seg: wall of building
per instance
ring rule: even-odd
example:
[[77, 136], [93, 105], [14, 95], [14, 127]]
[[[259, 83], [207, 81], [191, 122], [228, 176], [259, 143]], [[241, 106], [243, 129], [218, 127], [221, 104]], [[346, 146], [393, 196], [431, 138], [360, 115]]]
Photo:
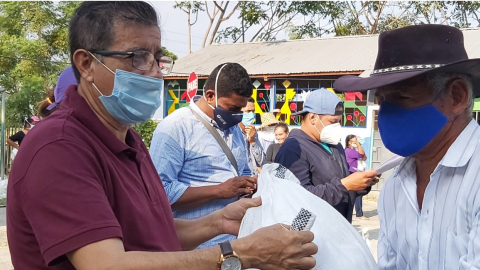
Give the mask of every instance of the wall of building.
[[[374, 122], [373, 112], [374, 107], [370, 108], [367, 104], [367, 94], [358, 92], [352, 93], [337, 93], [332, 89], [333, 81], [339, 76], [325, 76], [312, 78], [308, 77], [298, 78], [279, 78], [266, 81], [260, 78], [253, 78], [252, 81], [254, 87], [252, 96], [256, 102], [255, 106], [257, 115], [256, 124], [260, 126], [262, 114], [277, 109], [281, 111], [277, 115], [278, 119], [287, 123], [292, 128], [298, 128], [300, 123], [300, 117], [295, 117], [290, 114], [303, 110], [303, 102], [311, 92], [319, 89], [324, 88], [337, 94], [340, 99], [344, 101], [345, 111], [342, 120], [342, 144], [345, 144], [345, 137], [350, 134], [356, 135], [363, 146], [368, 156], [372, 153], [372, 134]], [[165, 82], [163, 105], [157, 112], [154, 117], [155, 120], [161, 120], [177, 109], [188, 105], [190, 101], [186, 93], [186, 80], [167, 80]], [[197, 94], [202, 96], [205, 80], [199, 80]], [[367, 164], [371, 164], [369, 159], [367, 159]]]

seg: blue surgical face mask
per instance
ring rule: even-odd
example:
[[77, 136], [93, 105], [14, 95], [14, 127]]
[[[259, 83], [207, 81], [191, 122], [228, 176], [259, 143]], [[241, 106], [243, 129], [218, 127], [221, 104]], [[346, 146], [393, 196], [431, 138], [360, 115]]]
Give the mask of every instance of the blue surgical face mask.
[[437, 135], [447, 122], [447, 117], [440, 112], [436, 107], [431, 104], [417, 108], [409, 109], [398, 106], [388, 102], [381, 102], [378, 118], [378, 125], [381, 138], [386, 148], [392, 152], [401, 156], [407, 157], [417, 153], [422, 149]]
[[97, 59], [103, 66], [115, 75], [113, 90], [111, 96], [105, 96], [97, 87], [94, 83], [91, 83], [100, 94], [99, 98], [106, 110], [116, 119], [123, 124], [128, 125], [144, 122], [151, 118], [160, 106], [164, 83], [162, 79], [146, 76], [117, 69], [115, 73]]
[[247, 125], [253, 124], [256, 118], [256, 114], [253, 112], [249, 112], [251, 113], [243, 113], [242, 122], [242, 124], [245, 126], [249, 126]]
[[[215, 86], [215, 102], [216, 106], [214, 107], [207, 103], [213, 110], [214, 112], [214, 119], [219, 127], [220, 129], [225, 130], [229, 129], [231, 127], [236, 125], [242, 121], [243, 116], [243, 112], [234, 112], [228, 111], [224, 109], [218, 105], [218, 99], [217, 88], [218, 78], [221, 71], [227, 64], [224, 64], [219, 70], [216, 77]], [[205, 96], [203, 96], [205, 100], [206, 100]]]

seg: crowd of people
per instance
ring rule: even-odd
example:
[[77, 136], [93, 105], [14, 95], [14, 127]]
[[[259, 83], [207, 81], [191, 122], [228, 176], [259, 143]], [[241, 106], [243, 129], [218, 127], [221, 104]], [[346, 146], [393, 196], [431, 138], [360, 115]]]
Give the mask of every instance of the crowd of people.
[[[25, 128], [7, 141], [16, 149], [22, 144], [9, 177], [7, 204], [8, 241], [15, 269], [267, 269], [312, 269], [316, 263], [313, 255], [317, 253], [313, 232], [288, 230], [288, 225], [278, 224], [262, 228], [243, 238], [236, 238], [246, 209], [262, 205], [261, 197], [250, 198], [256, 191], [263, 164], [278, 163], [291, 171], [305, 189], [331, 205], [346, 221], [351, 222], [354, 207], [358, 218], [363, 218], [361, 200], [379, 180], [379, 174], [363, 165], [367, 155], [355, 135], [346, 136], [344, 149], [341, 143], [341, 123], [345, 104], [332, 92], [321, 89], [312, 92], [303, 104], [303, 110], [296, 113], [301, 120], [300, 128], [291, 129], [271, 112], [263, 113], [257, 124], [253, 97], [253, 85], [246, 69], [237, 63], [221, 63], [212, 71], [205, 83], [203, 94], [163, 119], [155, 129], [149, 151], [131, 126], [151, 118], [162, 102], [164, 82], [162, 77], [172, 71], [173, 59], [162, 55], [160, 31], [157, 12], [147, 2], [83, 2], [70, 20], [69, 37], [71, 65], [60, 76], [54, 92], [40, 105], [39, 116], [25, 120]], [[406, 158], [387, 182], [379, 200], [380, 231], [378, 253], [378, 269], [479, 269], [478, 211], [480, 130], [471, 116], [473, 97], [479, 96], [480, 59], [467, 59], [461, 30], [444, 25], [422, 25], [405, 27], [379, 35], [379, 51], [371, 77], [344, 76], [335, 81], [334, 88], [342, 92], [375, 90], [380, 106], [378, 122], [383, 142], [390, 151]]]

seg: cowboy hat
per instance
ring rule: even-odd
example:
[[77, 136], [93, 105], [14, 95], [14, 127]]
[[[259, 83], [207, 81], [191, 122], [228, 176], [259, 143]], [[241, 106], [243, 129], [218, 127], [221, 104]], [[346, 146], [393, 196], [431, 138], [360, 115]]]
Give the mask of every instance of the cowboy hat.
[[469, 59], [465, 50], [463, 34], [461, 30], [450, 26], [428, 24], [426, 25], [420, 25], [410, 26], [386, 32], [380, 34], [378, 42], [378, 52], [374, 68], [369, 77], [363, 78], [351, 75], [342, 76], [334, 82], [333, 86], [335, 90], [343, 92], [351, 92], [364, 91], [392, 84], [431, 72], [450, 72], [471, 75], [473, 87], [475, 97], [480, 96], [480, 59]]
[[278, 124], [280, 121], [276, 119], [273, 113], [269, 112], [267, 113], [263, 113], [261, 116], [261, 123], [262, 123], [260, 128], [258, 129], [260, 130], [266, 127]]

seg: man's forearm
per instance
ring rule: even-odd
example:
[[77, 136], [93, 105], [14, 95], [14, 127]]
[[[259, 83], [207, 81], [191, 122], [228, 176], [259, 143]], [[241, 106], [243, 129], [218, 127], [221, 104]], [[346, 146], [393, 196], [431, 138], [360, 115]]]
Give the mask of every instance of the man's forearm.
[[174, 210], [187, 210], [195, 208], [204, 205], [213, 200], [222, 198], [217, 184], [213, 186], [195, 187], [188, 187], [184, 193], [176, 202], [171, 205]]
[[215, 269], [220, 256], [220, 249], [218, 246], [200, 250], [177, 252], [149, 252], [133, 251], [125, 252], [123, 245], [120, 239], [109, 239], [90, 244], [66, 255], [77, 270], [104, 269], [113, 269], [120, 270], [127, 269], [131, 270], [136, 269], [148, 270], [171, 269], [185, 269], [208, 270]]
[[193, 220], [178, 219], [174, 219], [177, 235], [180, 240], [183, 250], [190, 250], [194, 249], [201, 244], [222, 233], [219, 226], [218, 222], [220, 219], [218, 210], [202, 218]]
[[[132, 251], [125, 252], [123, 245], [120, 239], [108, 239], [90, 244], [67, 254], [67, 257], [77, 270], [106, 269], [112, 269], [121, 270], [125, 269], [132, 270], [138, 269], [145, 270], [192, 269], [199, 270], [209, 270], [216, 269], [221, 253], [219, 246], [212, 247], [198, 250], [175, 252], [154, 252]], [[243, 268], [250, 268], [258, 265], [260, 261], [258, 251], [251, 247], [254, 241], [243, 238], [237, 240], [231, 241], [233, 248], [241, 259]], [[268, 259], [268, 256], [262, 256], [262, 259]]]

